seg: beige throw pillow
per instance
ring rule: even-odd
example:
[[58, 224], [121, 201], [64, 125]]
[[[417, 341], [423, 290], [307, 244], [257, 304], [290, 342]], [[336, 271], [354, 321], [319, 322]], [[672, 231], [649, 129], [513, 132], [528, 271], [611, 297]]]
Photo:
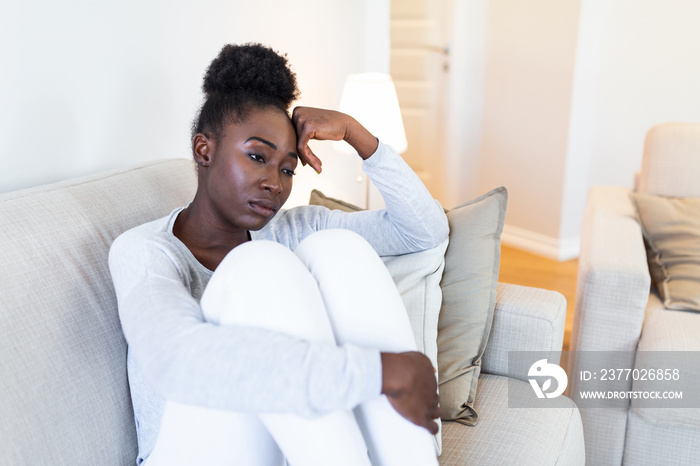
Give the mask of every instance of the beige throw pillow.
[[319, 190], [313, 189], [310, 194], [309, 205], [318, 205], [323, 206], [331, 210], [339, 210], [347, 212], [356, 212], [364, 209], [350, 203], [337, 199], [329, 197], [324, 194]]
[[700, 198], [678, 198], [659, 196], [643, 193], [633, 193], [632, 197], [636, 204], [646, 243], [649, 268], [652, 281], [657, 288], [666, 309], [700, 311]]
[[441, 285], [443, 298], [438, 327], [438, 360], [440, 400], [443, 420], [453, 420], [468, 425], [475, 425], [479, 416], [473, 408], [482, 358], [490, 332], [494, 312], [500, 261], [500, 241], [507, 207], [508, 193], [506, 187], [499, 187], [480, 197], [452, 209], [447, 214], [450, 226], [450, 235]]

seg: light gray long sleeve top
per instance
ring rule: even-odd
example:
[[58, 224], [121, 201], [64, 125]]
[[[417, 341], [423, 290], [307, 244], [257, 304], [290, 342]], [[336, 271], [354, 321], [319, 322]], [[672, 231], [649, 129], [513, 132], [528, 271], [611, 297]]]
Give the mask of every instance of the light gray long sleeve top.
[[[199, 301], [213, 272], [205, 268], [171, 231], [181, 207], [166, 217], [129, 230], [116, 239], [110, 250], [109, 265], [116, 291], [122, 328], [128, 344], [128, 372], [139, 443], [138, 465], [148, 456], [154, 447], [166, 400], [218, 409], [246, 412], [287, 412], [309, 417], [321, 415], [336, 409], [349, 409], [380, 394], [382, 379], [380, 354], [377, 349], [312, 343], [274, 331], [236, 326], [217, 326], [204, 321]], [[278, 242], [293, 250], [309, 234], [322, 229], [343, 228], [355, 231], [365, 238], [380, 255], [397, 255], [436, 247], [448, 237], [446, 215], [415, 174], [392, 148], [380, 143], [377, 151], [363, 163], [363, 169], [379, 189], [387, 206], [382, 210], [347, 213], [318, 206], [304, 206], [281, 211], [260, 231], [250, 233], [253, 240], [266, 239]]]

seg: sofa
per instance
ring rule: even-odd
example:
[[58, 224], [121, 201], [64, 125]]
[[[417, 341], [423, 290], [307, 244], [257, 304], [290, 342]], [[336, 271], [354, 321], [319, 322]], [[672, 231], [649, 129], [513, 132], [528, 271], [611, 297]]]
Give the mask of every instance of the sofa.
[[[197, 186], [192, 161], [172, 158], [0, 195], [0, 257], [2, 266], [0, 296], [0, 465], [127, 465], [135, 463], [137, 442], [126, 371], [126, 344], [121, 331], [107, 259], [111, 242], [122, 232], [141, 223], [167, 215], [173, 208], [189, 203]], [[508, 363], [508, 353], [514, 351], [535, 351], [548, 357], [550, 362], [559, 363], [564, 331], [566, 305], [564, 297], [556, 292], [498, 283], [488, 343], [478, 363], [481, 369], [473, 408], [480, 414], [476, 426], [447, 420], [442, 422], [442, 465], [487, 464], [562, 465], [584, 465], [584, 442], [580, 414], [572, 401], [562, 396], [558, 407], [508, 407], [514, 393], [532, 393], [527, 370]]]
[[[617, 186], [596, 186], [590, 191], [583, 222], [577, 293], [569, 358], [570, 373], [576, 374], [596, 369], [582, 367], [591, 359], [599, 368], [603, 362], [609, 368], [631, 370], [641, 375], [644, 368], [681, 369], [682, 380], [667, 387], [675, 391], [700, 376], [700, 315], [698, 311], [700, 259], [700, 208], [700, 123], [665, 123], [651, 128], [646, 135], [641, 170], [637, 174], [633, 189]], [[584, 427], [587, 461], [596, 465], [633, 465], [698, 464], [700, 454], [700, 404], [686, 405], [649, 406], [643, 399], [631, 398], [607, 407], [586, 406], [578, 400]], [[667, 288], [689, 283], [694, 274], [695, 311], [691, 311], [692, 303], [678, 303], [670, 296], [664, 296]], [[577, 401], [579, 391], [589, 389], [610, 390], [610, 381], [585, 381], [575, 376], [569, 383], [569, 395]], [[614, 384], [618, 391], [642, 391], [653, 385], [653, 381], [636, 380], [633, 374]], [[663, 242], [689, 230], [683, 254], [673, 253], [674, 246]], [[695, 261], [695, 273], [674, 273], [674, 267]], [[674, 263], [653, 280], [651, 270], [669, 260]], [[689, 232], [691, 203], [695, 205], [695, 229]], [[695, 384], [683, 393], [686, 398], [699, 393]], [[679, 355], [692, 357], [690, 364], [682, 364]]]

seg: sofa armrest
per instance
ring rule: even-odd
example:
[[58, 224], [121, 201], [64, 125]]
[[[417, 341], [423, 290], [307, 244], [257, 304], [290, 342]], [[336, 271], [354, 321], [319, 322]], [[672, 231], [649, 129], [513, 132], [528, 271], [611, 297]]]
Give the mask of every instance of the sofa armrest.
[[549, 354], [549, 362], [559, 363], [564, 335], [566, 311], [566, 299], [558, 292], [516, 285], [498, 283], [496, 304], [490, 336], [482, 359], [482, 371], [486, 373], [505, 376], [527, 381], [527, 368], [516, 369], [514, 374], [508, 365], [508, 351], [535, 351]]
[[[628, 188], [607, 186], [592, 188], [589, 195], [583, 222], [578, 272], [577, 293], [569, 356], [568, 374], [576, 374], [589, 363], [583, 362], [589, 357], [595, 360], [594, 368], [607, 367], [618, 369], [634, 368], [636, 346], [640, 336], [650, 289], [650, 278], [641, 227]], [[586, 457], [592, 463], [621, 464], [623, 457], [628, 415], [626, 407], [615, 409], [581, 409], [586, 447]], [[569, 377], [568, 395], [576, 402], [584, 384], [578, 377]], [[605, 389], [605, 383], [594, 380], [585, 383], [585, 390]], [[615, 390], [632, 390], [632, 381], [628, 380], [616, 385]]]
[[[589, 369], [584, 362], [595, 358], [595, 367], [612, 367], [619, 369], [634, 368], [635, 354], [640, 336], [650, 292], [650, 277], [641, 226], [628, 188], [608, 186], [593, 187], [589, 196], [583, 223], [576, 301], [568, 365], [570, 373], [578, 373], [581, 368]], [[577, 393], [582, 382], [574, 377], [569, 384], [570, 393]], [[631, 390], [633, 384], [630, 380], [616, 388]], [[596, 388], [595, 382], [587, 382], [585, 387]]]
[[591, 188], [583, 222], [581, 250], [578, 275], [577, 294], [570, 351], [635, 351], [639, 339], [650, 290], [650, 278], [641, 228], [628, 188], [607, 186]]

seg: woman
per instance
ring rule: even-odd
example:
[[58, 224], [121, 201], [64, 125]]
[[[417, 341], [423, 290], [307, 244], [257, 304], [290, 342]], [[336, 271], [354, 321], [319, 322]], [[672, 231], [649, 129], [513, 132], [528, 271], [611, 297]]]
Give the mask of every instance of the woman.
[[[322, 109], [296, 108], [290, 120], [288, 109], [298, 95], [295, 77], [283, 56], [262, 45], [227, 46], [211, 64], [204, 79], [205, 101], [193, 126], [192, 151], [197, 166], [198, 189], [193, 202], [164, 218], [126, 232], [115, 241], [110, 252], [110, 267], [118, 300], [121, 323], [129, 346], [128, 371], [139, 442], [138, 464], [283, 464], [285, 456], [291, 464], [437, 464], [430, 434], [437, 432], [438, 403], [434, 370], [426, 357], [415, 351], [412, 335], [397, 290], [377, 254], [401, 254], [435, 247], [448, 237], [444, 212], [398, 155], [348, 115]], [[298, 160], [321, 173], [321, 163], [306, 144], [312, 139], [344, 139], [354, 147], [386, 200], [387, 209], [350, 214], [310, 206], [280, 211], [290, 193]]]

